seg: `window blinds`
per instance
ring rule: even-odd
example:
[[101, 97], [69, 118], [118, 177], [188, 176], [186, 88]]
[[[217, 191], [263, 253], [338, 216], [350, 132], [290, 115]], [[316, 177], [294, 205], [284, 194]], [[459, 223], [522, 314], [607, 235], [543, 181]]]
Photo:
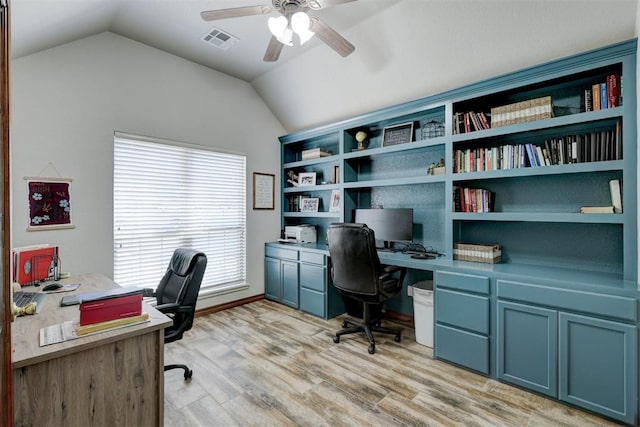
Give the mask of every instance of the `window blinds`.
[[224, 288], [244, 283], [246, 278], [246, 183], [246, 156], [180, 145], [167, 141], [116, 133], [114, 140], [114, 279], [120, 286], [138, 286], [155, 288], [166, 270], [175, 247], [187, 247], [203, 251], [207, 256], [208, 262], [201, 290]]

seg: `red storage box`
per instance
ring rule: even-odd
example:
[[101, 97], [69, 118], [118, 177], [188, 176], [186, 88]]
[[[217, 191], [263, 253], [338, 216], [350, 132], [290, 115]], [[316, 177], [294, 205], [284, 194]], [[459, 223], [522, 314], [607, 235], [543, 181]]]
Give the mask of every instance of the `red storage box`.
[[139, 316], [142, 312], [142, 290], [138, 288], [122, 288], [103, 292], [77, 295], [80, 302], [80, 325], [82, 326], [126, 317]]

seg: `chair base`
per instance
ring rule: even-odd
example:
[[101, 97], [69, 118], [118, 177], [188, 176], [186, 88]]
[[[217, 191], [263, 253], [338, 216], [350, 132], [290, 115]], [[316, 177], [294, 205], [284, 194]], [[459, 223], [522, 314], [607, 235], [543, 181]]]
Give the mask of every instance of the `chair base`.
[[189, 369], [186, 365], [180, 364], [172, 364], [170, 365], [166, 365], [164, 366], [164, 370], [165, 372], [172, 369], [182, 369], [186, 372], [184, 372], [184, 377], [185, 381], [190, 379], [192, 377], [193, 371]]
[[[333, 339], [334, 343], [339, 343], [340, 339], [340, 336], [355, 333], [364, 332], [366, 335], [370, 344], [368, 348], [369, 354], [375, 354], [375, 340], [373, 334], [375, 332], [385, 333], [394, 335], [394, 342], [401, 342], [401, 329], [394, 329], [382, 327], [380, 319], [376, 319], [367, 321], [367, 311], [365, 308], [365, 318], [363, 321], [359, 321], [349, 318], [345, 319], [342, 324], [343, 329], [337, 332]], [[348, 325], [354, 325], [351, 327]]]

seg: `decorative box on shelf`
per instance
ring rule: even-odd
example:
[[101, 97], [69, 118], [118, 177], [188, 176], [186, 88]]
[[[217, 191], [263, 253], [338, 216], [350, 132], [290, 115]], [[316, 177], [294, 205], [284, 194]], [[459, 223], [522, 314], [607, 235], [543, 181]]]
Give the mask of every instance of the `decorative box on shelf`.
[[313, 149], [304, 150], [301, 152], [301, 156], [302, 160], [308, 160], [315, 159], [323, 157], [331, 156], [332, 152], [322, 148], [315, 148]]
[[491, 127], [493, 128], [515, 124], [539, 120], [553, 117], [553, 108], [551, 95], [539, 98], [533, 99], [493, 108], [491, 110]]
[[501, 262], [501, 245], [497, 244], [483, 244], [461, 243], [454, 243], [453, 258], [455, 260], [467, 261], [485, 263], [496, 264]]

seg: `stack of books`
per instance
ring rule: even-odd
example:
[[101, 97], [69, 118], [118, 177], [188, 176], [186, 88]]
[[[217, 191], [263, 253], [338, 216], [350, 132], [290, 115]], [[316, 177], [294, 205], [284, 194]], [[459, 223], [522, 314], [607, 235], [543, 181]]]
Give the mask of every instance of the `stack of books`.
[[79, 325], [77, 329], [77, 334], [82, 335], [103, 330], [135, 323], [139, 323], [148, 320], [148, 314], [142, 312], [142, 302], [143, 294], [142, 289], [135, 287], [127, 287], [98, 292], [81, 294], [78, 295], [80, 315]]
[[611, 197], [611, 205], [603, 206], [582, 206], [579, 211], [581, 213], [614, 213], [619, 214], [623, 213], [622, 192], [622, 180], [619, 179], [609, 180], [609, 186]]
[[331, 156], [332, 152], [328, 150], [321, 148], [313, 148], [315, 149], [311, 149], [303, 150], [301, 154], [302, 160], [308, 160], [315, 159], [323, 157]]

